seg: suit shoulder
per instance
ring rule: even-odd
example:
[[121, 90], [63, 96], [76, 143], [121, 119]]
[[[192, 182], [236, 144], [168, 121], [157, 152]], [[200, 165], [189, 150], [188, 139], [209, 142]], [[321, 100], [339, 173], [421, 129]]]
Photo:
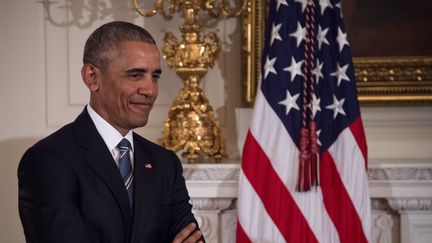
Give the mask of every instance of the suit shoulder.
[[31, 159], [42, 156], [41, 158], [47, 158], [53, 156], [57, 158], [62, 158], [64, 159], [72, 157], [78, 147], [76, 144], [73, 131], [73, 127], [72, 123], [71, 123], [64, 126], [58, 130], [37, 142], [25, 151], [23, 155], [21, 160]]
[[32, 147], [50, 149], [48, 148], [56, 149], [61, 148], [66, 146], [64, 145], [69, 145], [73, 140], [74, 142], [74, 135], [72, 127], [72, 123], [70, 123], [61, 128], [53, 133], [35, 143]]
[[47, 168], [60, 168], [61, 164], [60, 161], [65, 161], [73, 155], [75, 151], [73, 146], [71, 146], [73, 139], [73, 134], [71, 131], [70, 123], [50, 135], [42, 139], [26, 150], [21, 159], [19, 164], [18, 171], [26, 170], [24, 169], [35, 171], [40, 167]]

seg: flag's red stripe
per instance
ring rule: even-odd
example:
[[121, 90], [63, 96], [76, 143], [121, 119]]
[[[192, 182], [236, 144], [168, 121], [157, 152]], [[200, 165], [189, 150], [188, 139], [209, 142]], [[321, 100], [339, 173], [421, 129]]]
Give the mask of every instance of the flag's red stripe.
[[251, 243], [251, 241], [245, 232], [239, 221], [237, 221], [236, 238], [236, 242], [239, 243]]
[[[329, 152], [325, 151], [322, 155], [320, 170], [321, 174], [321, 186], [323, 194], [324, 204], [328, 213], [334, 224], [338, 232], [341, 243], [367, 243], [367, 239], [364, 234], [361, 221], [351, 200], [344, 186], [333, 160]], [[351, 161], [347, 161], [348, 164]]]
[[368, 159], [368, 154], [366, 138], [364, 130], [364, 128], [361, 117], [359, 116], [350, 127], [350, 129], [362, 153], [365, 160], [365, 167], [367, 171]]
[[271, 164], [268, 158], [249, 130], [246, 140], [243, 154], [242, 169], [245, 175], [252, 185], [257, 194], [260, 198], [268, 214], [274, 222], [287, 242], [306, 243], [313, 242], [317, 242], [316, 238], [309, 227], [303, 215], [292, 198], [290, 193], [280, 179]]

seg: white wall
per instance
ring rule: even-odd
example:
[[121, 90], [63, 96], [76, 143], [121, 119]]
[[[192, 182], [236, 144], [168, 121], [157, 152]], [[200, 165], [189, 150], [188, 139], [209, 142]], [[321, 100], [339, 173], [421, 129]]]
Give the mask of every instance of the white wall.
[[29, 1], [2, 1], [0, 8], [0, 108], [1, 115], [0, 122], [0, 212], [2, 216], [0, 220], [0, 243], [24, 242], [17, 210], [17, 189], [16, 170], [19, 158], [22, 154], [25, 148], [32, 144], [37, 138], [49, 133], [50, 129], [46, 127], [45, 116], [45, 99], [44, 62], [40, 59], [44, 53], [44, 42], [40, 37], [43, 32], [43, 16], [40, 11], [35, 11], [37, 6]]
[[[57, 27], [44, 19], [43, 5], [35, 0], [0, 0], [0, 159], [0, 243], [23, 243], [24, 239], [17, 211], [17, 185], [16, 172], [19, 160], [25, 150], [35, 142], [72, 120], [82, 109], [87, 100], [88, 94], [81, 82], [79, 73], [82, 45], [87, 35], [97, 26], [114, 18], [132, 21], [149, 29], [161, 45], [164, 31], [170, 30], [177, 33], [176, 26], [182, 21], [176, 17], [172, 22], [166, 22], [159, 15], [145, 20], [130, 11], [127, 5], [130, 1], [118, 0], [109, 0], [99, 1], [107, 4], [107, 16], [94, 22], [89, 27], [79, 27], [75, 24], [69, 27]], [[417, 107], [415, 108], [364, 108], [363, 112], [369, 144], [371, 162], [393, 161], [410, 159], [432, 161], [432, 107]], [[209, 72], [202, 85], [220, 120], [230, 157], [238, 158], [235, 123], [234, 108], [240, 106], [242, 80], [240, 74], [239, 40], [240, 26], [236, 20], [231, 19], [212, 23], [208, 26], [216, 31], [223, 42], [222, 51], [214, 69]], [[180, 82], [173, 71], [163, 65], [164, 72], [157, 105], [152, 113], [149, 125], [137, 131], [152, 140], [158, 138], [169, 107], [181, 86]], [[54, 19], [61, 20], [67, 15], [53, 5]], [[82, 23], [88, 20], [89, 12], [84, 10]], [[84, 2], [99, 2], [89, 0]], [[109, 8], [114, 5], [114, 10]]]
[[[169, 23], [159, 16], [145, 19], [131, 10], [129, 6], [130, 1], [118, 0], [89, 0], [84, 3], [105, 3], [105, 13], [100, 12], [102, 5], [96, 11], [98, 18], [94, 21], [90, 21], [91, 11], [74, 6], [81, 1], [71, 1], [74, 10], [82, 14], [82, 19], [67, 27], [59, 27], [45, 20], [43, 4], [35, 0], [1, 0], [0, 7], [0, 166], [0, 243], [24, 242], [17, 209], [17, 182], [16, 173], [19, 160], [26, 149], [38, 140], [51, 133], [63, 125], [73, 120], [88, 101], [88, 92], [82, 82], [79, 74], [83, 45], [88, 34], [101, 24], [114, 19], [131, 21], [144, 26], [152, 33], [161, 47], [164, 31], [172, 31], [180, 38], [177, 27], [183, 21], [178, 16]], [[239, 53], [240, 27], [235, 19], [212, 21], [209, 27], [217, 32], [222, 42], [222, 49], [214, 68], [202, 82], [202, 87], [219, 118], [230, 156], [239, 157], [235, 144], [234, 107], [241, 103], [240, 86], [240, 57], [234, 54]], [[163, 74], [160, 83], [160, 93], [148, 125], [142, 129], [138, 129], [139, 133], [154, 141], [161, 135], [162, 125], [168, 113], [168, 109], [182, 85], [180, 78], [163, 63]], [[67, 1], [60, 0], [51, 7], [53, 18], [59, 22], [74, 18], [73, 14], [58, 7]], [[84, 26], [88, 21], [90, 26]]]

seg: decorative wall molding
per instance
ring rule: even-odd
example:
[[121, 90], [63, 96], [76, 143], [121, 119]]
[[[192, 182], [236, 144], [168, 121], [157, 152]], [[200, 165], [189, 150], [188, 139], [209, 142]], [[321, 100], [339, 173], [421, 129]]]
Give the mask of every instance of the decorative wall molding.
[[238, 177], [240, 168], [238, 163], [236, 164], [214, 164], [215, 166], [211, 164], [198, 164], [194, 165], [188, 164], [183, 166], [184, 168], [183, 176], [184, 176], [186, 180], [197, 181], [217, 181], [222, 180], [227, 181], [238, 180]]
[[417, 210], [424, 211], [432, 211], [432, 198], [391, 198], [393, 199], [388, 199], [388, 202], [391, 208], [396, 211], [413, 211]]
[[373, 210], [386, 211], [391, 211], [392, 209], [389, 205], [387, 200], [384, 198], [371, 198], [371, 207]]
[[401, 238], [400, 243], [428, 243], [432, 242], [432, 211], [402, 211], [400, 214], [400, 220], [401, 230], [400, 234]]
[[191, 198], [228, 198], [235, 199], [237, 196], [237, 185], [239, 170], [239, 163], [232, 163], [228, 164], [223, 163], [219, 164], [183, 164], [183, 174], [186, 180], [186, 184]]
[[233, 233], [228, 231], [230, 228], [232, 232], [233, 227], [223, 230], [227, 224], [232, 224], [232, 220], [236, 221], [236, 214], [227, 214], [223, 212], [226, 209], [231, 208], [235, 201], [234, 199], [230, 198], [191, 198], [191, 202], [193, 206], [193, 209], [201, 230], [205, 236], [207, 242], [222, 242], [223, 232], [227, 232], [228, 235]]
[[372, 222], [373, 227], [372, 232], [372, 241], [378, 243], [392, 243], [392, 228], [394, 224], [394, 219], [393, 221], [392, 215], [387, 212], [381, 211], [377, 211], [372, 213]]
[[205, 212], [197, 211], [199, 212], [195, 212], [195, 218], [196, 218], [202, 232], [207, 242], [219, 242], [218, 239], [219, 235], [218, 234], [218, 223], [219, 225], [218, 218], [218, 214], [214, 213]]
[[191, 202], [193, 206], [193, 210], [197, 210], [206, 211], [210, 210], [217, 211], [221, 211], [228, 208], [232, 204], [233, 200], [234, 199], [220, 198], [215, 199], [203, 198], [191, 198]]
[[370, 166], [368, 171], [370, 194], [372, 198], [432, 198], [432, 163], [390, 163], [374, 164]]
[[432, 180], [432, 168], [430, 167], [387, 167], [381, 168], [373, 167], [368, 169], [368, 174], [369, 180]]

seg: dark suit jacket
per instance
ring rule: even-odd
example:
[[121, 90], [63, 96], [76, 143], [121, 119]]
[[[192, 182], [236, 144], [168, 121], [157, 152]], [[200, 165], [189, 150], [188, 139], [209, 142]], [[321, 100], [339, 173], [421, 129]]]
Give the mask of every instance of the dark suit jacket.
[[131, 211], [122, 178], [110, 152], [98, 132], [85, 108], [77, 119], [31, 147], [24, 155], [18, 168], [19, 190], [19, 211], [27, 242], [38, 243], [139, 243], [152, 242], [171, 242], [174, 236], [184, 227], [191, 222], [196, 222], [191, 209], [180, 162], [175, 154], [134, 133], [134, 206]]

